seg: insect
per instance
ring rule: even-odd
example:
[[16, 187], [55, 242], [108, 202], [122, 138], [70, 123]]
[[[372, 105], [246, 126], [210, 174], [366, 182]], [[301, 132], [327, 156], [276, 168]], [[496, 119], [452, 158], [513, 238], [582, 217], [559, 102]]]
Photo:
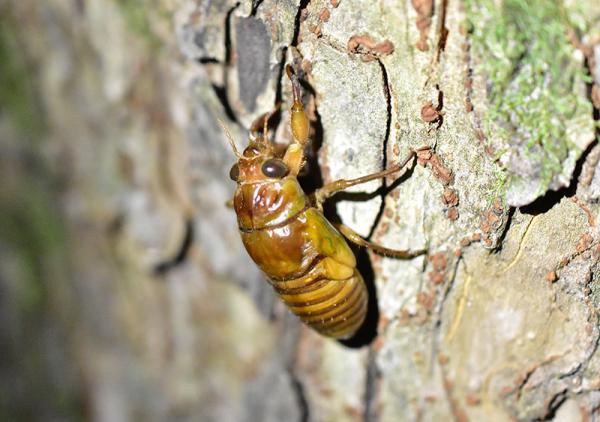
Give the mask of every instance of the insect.
[[293, 140], [281, 155], [267, 137], [267, 123], [270, 113], [260, 117], [251, 125], [249, 145], [240, 154], [228, 129], [222, 125], [237, 161], [230, 170], [230, 178], [238, 183], [233, 203], [243, 244], [250, 256], [265, 274], [276, 292], [294, 314], [305, 323], [323, 335], [340, 339], [352, 338], [364, 320], [367, 312], [368, 294], [363, 278], [356, 268], [356, 259], [345, 239], [387, 256], [409, 259], [425, 251], [393, 250], [367, 241], [347, 226], [331, 224], [322, 214], [322, 202], [338, 191], [398, 172], [414, 158], [416, 152], [412, 150], [403, 161], [382, 171], [355, 179], [335, 181], [320, 188], [310, 197], [305, 194], [296, 178], [303, 165], [305, 148], [309, 137], [309, 120], [305, 113], [298, 79], [289, 64], [285, 69], [292, 83], [293, 100], [290, 122]]

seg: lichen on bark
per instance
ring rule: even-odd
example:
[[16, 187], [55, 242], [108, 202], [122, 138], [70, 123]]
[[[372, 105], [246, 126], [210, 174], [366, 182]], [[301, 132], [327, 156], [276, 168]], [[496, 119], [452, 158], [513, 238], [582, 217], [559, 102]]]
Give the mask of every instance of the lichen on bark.
[[465, 8], [469, 26], [472, 59], [475, 64], [474, 72], [486, 80], [486, 104], [481, 112], [482, 127], [488, 143], [509, 173], [506, 188], [507, 202], [513, 206], [527, 205], [550, 189], [555, 190], [568, 185], [575, 169], [575, 163], [594, 138], [594, 125], [592, 117], [592, 106], [587, 98], [585, 83], [590, 81], [583, 63], [583, 55], [573, 43], [574, 31], [586, 32], [586, 28], [576, 28], [570, 18], [570, 10], [561, 3], [552, 1], [530, 2], [518, 0], [506, 0], [499, 5], [491, 1], [466, 1]]

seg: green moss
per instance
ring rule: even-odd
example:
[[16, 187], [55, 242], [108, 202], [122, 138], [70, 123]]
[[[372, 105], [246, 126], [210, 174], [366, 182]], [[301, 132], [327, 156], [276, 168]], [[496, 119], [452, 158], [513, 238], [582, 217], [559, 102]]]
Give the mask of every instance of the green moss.
[[18, 296], [20, 309], [33, 312], [41, 306], [46, 295], [47, 281], [63, 272], [65, 263], [63, 259], [66, 253], [67, 243], [65, 239], [65, 230], [56, 211], [53, 207], [54, 202], [50, 196], [52, 190], [47, 181], [31, 179], [25, 176], [17, 186], [5, 188], [0, 191], [0, 199], [3, 203], [0, 207], [0, 232], [2, 239], [11, 245], [18, 259], [19, 271], [23, 279], [19, 286]]
[[[0, 142], [1, 148], [0, 162], [0, 256], [3, 260], [0, 275], [1, 304], [5, 315], [0, 352], [4, 363], [0, 365], [0, 373], [4, 382], [0, 384], [0, 420], [35, 420], [52, 418], [77, 420], [83, 409], [81, 398], [73, 383], [65, 383], [64, 372], [76, 372], [63, 363], [70, 362], [67, 336], [71, 321], [67, 316], [69, 302], [59, 295], [65, 291], [68, 280], [68, 244], [65, 225], [58, 210], [57, 178], [44, 166], [40, 151], [47, 127], [40, 98], [38, 73], [45, 70], [35, 68], [30, 41], [32, 34], [25, 34], [26, 26], [15, 19], [10, 6], [0, 7]], [[50, 343], [57, 347], [48, 353]]]
[[[12, 163], [0, 159], [0, 174], [4, 181], [0, 189], [0, 239], [9, 270], [1, 273], [8, 278], [0, 281], [7, 299], [2, 303], [8, 307], [11, 318], [7, 323], [10, 328], [9, 341], [0, 347], [3, 357], [9, 366], [1, 368], [3, 373], [17, 380], [21, 388], [3, 392], [7, 395], [0, 402], [0, 420], [31, 420], [40, 419], [41, 415], [55, 415], [60, 419], [83, 420], [83, 405], [73, 377], [75, 369], [68, 366], [71, 362], [69, 338], [72, 320], [69, 299], [65, 295], [68, 284], [69, 262], [68, 256], [70, 248], [66, 226], [57, 205], [58, 189], [55, 177], [43, 167], [42, 161], [23, 151], [16, 162]], [[55, 354], [43, 353], [50, 345], [56, 347]]]
[[8, 11], [0, 9], [0, 112], [6, 112], [19, 130], [30, 138], [38, 136], [44, 129], [43, 113], [39, 104], [36, 99], [35, 85], [34, 81], [35, 77], [32, 70], [32, 66], [28, 64], [23, 48], [19, 44], [19, 30], [10, 17]]
[[505, 170], [498, 166], [494, 166], [494, 175], [495, 179], [487, 196], [487, 203], [488, 207], [492, 205], [496, 198], [501, 198], [503, 202], [503, 205], [506, 205], [505, 196], [506, 190], [507, 188], [508, 176]]
[[487, 135], [503, 141], [508, 148], [519, 151], [535, 168], [539, 168], [541, 186], [544, 191], [553, 177], [562, 171], [563, 163], [571, 149], [579, 149], [568, 139], [567, 129], [572, 120], [583, 114], [591, 115], [591, 107], [586, 98], [578, 92], [586, 76], [581, 62], [574, 59], [574, 48], [568, 38], [568, 30], [572, 27], [560, 1], [550, 0], [506, 0], [499, 6], [495, 0], [466, 0], [466, 10], [471, 33], [472, 52], [479, 60], [482, 66], [475, 72], [483, 73], [488, 83], [488, 110], [482, 118], [484, 131]]

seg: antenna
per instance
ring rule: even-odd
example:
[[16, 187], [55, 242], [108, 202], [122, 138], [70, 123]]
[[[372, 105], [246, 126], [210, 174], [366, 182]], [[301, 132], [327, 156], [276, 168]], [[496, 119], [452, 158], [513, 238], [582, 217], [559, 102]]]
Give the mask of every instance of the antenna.
[[243, 157], [239, 152], [237, 148], [234, 140], [231, 134], [228, 129], [224, 123], [221, 119], [216, 119], [223, 130], [230, 145], [234, 153], [238, 159], [242, 159]]

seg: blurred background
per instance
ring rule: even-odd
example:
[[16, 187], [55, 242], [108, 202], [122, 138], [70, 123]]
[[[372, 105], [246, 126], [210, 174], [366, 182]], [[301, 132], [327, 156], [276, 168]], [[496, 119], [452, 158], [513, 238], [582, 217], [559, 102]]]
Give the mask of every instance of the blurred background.
[[[597, 142], [600, 95], [600, 5], [595, 1], [448, 1], [269, 0], [259, 1], [159, 0], [0, 0], [0, 420], [184, 421], [596, 420], [600, 401], [600, 356], [598, 352], [600, 149]], [[378, 306], [379, 319], [369, 322], [380, 336], [349, 345], [323, 338], [300, 324], [278, 300], [241, 245], [234, 212], [224, 206], [235, 188], [227, 173], [235, 159], [216, 120], [222, 119], [242, 147], [254, 118], [282, 103], [274, 130], [279, 140], [289, 139], [290, 86], [283, 73], [284, 64], [292, 63], [300, 75], [313, 138], [304, 186], [309, 190], [321, 183], [370, 173], [402, 158], [411, 147], [431, 146], [434, 155], [412, 167], [400, 186], [391, 180], [372, 183], [336, 200], [327, 212], [377, 242], [395, 248], [429, 249], [429, 256], [403, 262], [361, 252], [361, 265]]]

